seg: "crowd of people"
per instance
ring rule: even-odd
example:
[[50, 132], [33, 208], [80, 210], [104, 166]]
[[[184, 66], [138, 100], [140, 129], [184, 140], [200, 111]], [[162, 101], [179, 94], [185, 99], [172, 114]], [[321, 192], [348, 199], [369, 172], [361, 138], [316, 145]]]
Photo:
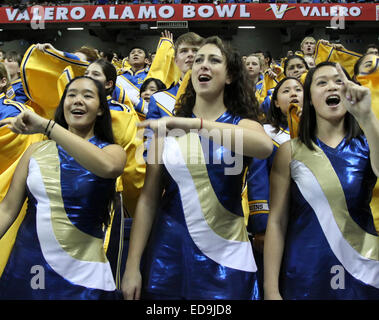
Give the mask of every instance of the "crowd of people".
[[[66, 52], [48, 43], [34, 43], [24, 54], [0, 51], [0, 299], [90, 299], [205, 300], [316, 299], [379, 299], [379, 187], [376, 183], [379, 174], [378, 47], [372, 43], [361, 54], [322, 39], [304, 38], [299, 47], [280, 59], [273, 59], [269, 52], [258, 51], [243, 55], [215, 35], [206, 39], [190, 31], [174, 39], [172, 33], [166, 30], [160, 37], [156, 52], [150, 54], [143, 46], [132, 47], [125, 58], [84, 46], [73, 52]], [[33, 275], [34, 266], [43, 267], [43, 274]]]

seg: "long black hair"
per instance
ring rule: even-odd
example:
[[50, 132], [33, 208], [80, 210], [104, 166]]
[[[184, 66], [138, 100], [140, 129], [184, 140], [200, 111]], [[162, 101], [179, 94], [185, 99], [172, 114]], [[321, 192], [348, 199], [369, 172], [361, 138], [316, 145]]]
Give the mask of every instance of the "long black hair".
[[[320, 68], [325, 66], [329, 66], [336, 67], [336, 64], [333, 62], [322, 62], [315, 67], [310, 69], [306, 77], [304, 84], [303, 106], [302, 113], [300, 120], [299, 129], [299, 138], [310, 150], [314, 150], [312, 142], [316, 141], [316, 113], [313, 104], [310, 90], [313, 79], [314, 73]], [[346, 141], [348, 142], [362, 134], [362, 132], [357, 122], [353, 116], [347, 111], [344, 117], [344, 126], [346, 133]], [[351, 80], [350, 76], [343, 67], [343, 70], [348, 79]]]
[[276, 86], [274, 90], [271, 98], [270, 107], [267, 114], [267, 122], [268, 122], [276, 129], [275, 132], [277, 133], [280, 131], [281, 127], [285, 129], [288, 125], [288, 122], [287, 115], [284, 115], [279, 107], [277, 107], [275, 103], [278, 99], [278, 93], [280, 88], [286, 81], [290, 80], [294, 80], [298, 82], [303, 89], [303, 86], [302, 84], [297, 78], [293, 77], [286, 77], [281, 80]]
[[113, 64], [103, 59], [98, 59], [90, 64], [90, 65], [95, 64], [99, 65], [101, 68], [105, 76], [106, 80], [106, 82], [110, 81], [114, 82], [111, 88], [106, 89], [106, 93], [107, 95], [111, 95], [116, 87], [117, 73], [116, 69]]
[[100, 104], [99, 106], [102, 111], [102, 115], [97, 116], [95, 121], [94, 132], [95, 136], [102, 140], [111, 144], [115, 143], [112, 129], [112, 125], [111, 116], [108, 103], [106, 97], [105, 89], [103, 85], [98, 81], [89, 77], [85, 76], [81, 76], [73, 79], [69, 82], [66, 86], [59, 104], [56, 110], [55, 114], [54, 121], [63, 127], [68, 129], [68, 125], [64, 116], [64, 103], [67, 93], [68, 89], [71, 85], [73, 83], [79, 79], [88, 79], [92, 81], [96, 86]]
[[[224, 94], [224, 104], [227, 109], [232, 115], [259, 121], [258, 117], [259, 113], [259, 105], [254, 93], [249, 88], [249, 80], [247, 72], [242, 60], [238, 52], [225, 44], [223, 42], [218, 36], [213, 36], [204, 40], [202, 46], [208, 44], [212, 44], [218, 47], [226, 59], [226, 70], [231, 80], [231, 83], [225, 85]], [[192, 117], [196, 99], [196, 93], [190, 78], [185, 92], [178, 101], [178, 106], [175, 112], [175, 116]]]

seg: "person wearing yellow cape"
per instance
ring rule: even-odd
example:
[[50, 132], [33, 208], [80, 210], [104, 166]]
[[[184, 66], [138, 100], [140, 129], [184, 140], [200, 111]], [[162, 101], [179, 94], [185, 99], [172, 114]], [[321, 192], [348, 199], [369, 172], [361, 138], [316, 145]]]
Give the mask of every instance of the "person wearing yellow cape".
[[[21, 136], [12, 132], [6, 127], [0, 127], [0, 202], [3, 199], [9, 187], [15, 169], [22, 155], [29, 145], [43, 139], [43, 135]], [[30, 107], [22, 103], [29, 102], [29, 100], [25, 93], [22, 84], [21, 79], [16, 79], [11, 83], [8, 76], [8, 71], [3, 63], [0, 63], [0, 85], [1, 89], [0, 100], [0, 120], [9, 119], [16, 116], [24, 110], [34, 110]], [[9, 255], [11, 251], [18, 228], [25, 214], [26, 204], [21, 209], [20, 215], [4, 237], [0, 241], [0, 277], [5, 266]], [[8, 54], [8, 67], [14, 67], [18, 65], [17, 54], [12, 56]], [[12, 73], [18, 73], [14, 71]]]
[[271, 172], [270, 183], [270, 213], [265, 237], [264, 260], [264, 289], [266, 299], [305, 299], [309, 300], [364, 299], [379, 299], [379, 243], [369, 206], [371, 192], [379, 175], [379, 121], [373, 113], [370, 90], [351, 81], [348, 74], [341, 66], [331, 62], [324, 62], [309, 70], [304, 85], [304, 100], [299, 129], [299, 136], [282, 144], [276, 154]]
[[315, 51], [314, 58], [316, 65], [322, 62], [328, 61], [338, 63], [349, 73], [350, 77], [353, 77], [354, 73], [354, 64], [358, 61], [362, 54], [349, 50], [345, 48], [340, 44], [336, 44], [330, 43], [326, 40], [321, 39], [317, 42]]
[[[362, 56], [357, 62], [354, 67], [354, 79], [362, 85], [370, 89], [371, 93], [372, 101], [372, 106], [374, 114], [379, 118], [379, 57], [375, 54], [368, 53]], [[375, 228], [379, 235], [379, 183], [377, 182], [373, 191], [371, 203], [370, 204], [374, 220]]]
[[[1, 126], [0, 129], [0, 202], [2, 201], [9, 188], [15, 169], [26, 149], [33, 143], [44, 139], [43, 135], [38, 134], [32, 135], [20, 135], [13, 133], [10, 129], [5, 126]], [[0, 277], [7, 262], [10, 253], [12, 249], [17, 232], [26, 212], [26, 202], [21, 209], [19, 216], [6, 233], [0, 240]], [[21, 103], [8, 99], [0, 98], [0, 120], [6, 120], [18, 116], [22, 111], [29, 110], [33, 112], [33, 109]]]
[[[104, 228], [109, 222], [109, 207], [114, 195], [116, 178], [122, 173], [126, 160], [125, 150], [114, 142], [111, 117], [104, 87], [99, 81], [86, 77], [79, 77], [72, 80], [67, 86], [56, 112], [54, 120], [48, 120], [28, 110], [23, 110], [18, 116], [2, 120], [0, 125], [6, 125], [14, 132], [21, 135], [44, 134], [49, 139], [30, 145], [23, 155], [15, 171], [10, 188], [0, 205], [0, 236], [1, 238], [17, 216], [24, 202], [28, 200], [27, 213], [18, 233], [15, 244], [7, 265], [0, 280], [0, 299], [77, 299], [81, 300], [104, 299], [116, 299], [121, 297], [117, 290], [110, 266], [103, 249]], [[41, 272], [39, 280], [35, 281], [35, 271]]]
[[280, 145], [292, 138], [297, 129], [293, 125], [294, 121], [296, 123], [303, 104], [303, 88], [301, 83], [297, 78], [287, 77], [280, 81], [273, 91], [271, 102], [266, 120], [263, 126], [265, 131], [272, 139], [274, 146], [273, 153], [266, 159], [254, 159], [248, 170], [247, 179], [247, 185], [249, 209], [249, 214], [248, 230], [252, 237], [253, 250], [258, 269], [258, 284], [263, 291], [263, 250], [265, 233], [270, 209], [269, 196], [269, 190], [270, 184], [269, 177], [274, 157]]
[[[296, 54], [284, 59], [283, 77], [281, 77], [281, 81], [285, 77], [293, 77], [297, 79], [303, 83], [306, 75], [309, 69], [308, 65], [304, 59], [304, 58]], [[266, 97], [261, 105], [261, 108], [267, 115], [269, 108], [270, 110], [272, 93], [277, 84], [269, 90]]]
[[132, 48], [128, 56], [128, 60], [123, 62], [123, 66], [127, 62], [130, 66], [126, 68], [123, 68], [123, 73], [117, 77], [117, 85], [121, 86], [126, 92], [134, 106], [141, 120], [145, 120], [148, 109], [147, 105], [140, 96], [140, 89], [144, 81], [150, 78], [155, 78], [161, 80], [165, 85], [168, 88], [179, 80], [180, 76], [180, 72], [174, 60], [174, 55], [173, 36], [169, 31], [165, 30], [161, 35], [157, 47], [155, 56], [151, 66], [147, 66], [148, 58], [147, 52], [145, 49], [138, 47]]
[[[174, 60], [176, 68], [180, 72], [180, 76], [176, 79], [175, 83], [165, 83], [168, 89], [152, 95], [148, 105], [148, 110], [146, 115], [146, 119], [157, 119], [166, 116], [172, 116], [174, 112], [178, 90], [182, 83], [184, 90], [187, 85], [188, 80], [184, 81], [186, 73], [191, 69], [194, 57], [203, 39], [203, 38], [193, 32], [189, 32], [182, 35], [176, 39], [175, 44]], [[158, 55], [157, 55], [154, 60], [155, 61]]]
[[[174, 61], [176, 69], [180, 71], [180, 78], [177, 78], [176, 82], [170, 86], [165, 90], [156, 93], [150, 96], [149, 103], [144, 102], [145, 107], [144, 112], [146, 112], [146, 119], [158, 119], [167, 116], [173, 116], [175, 111], [175, 107], [180, 97], [184, 93], [191, 75], [190, 71], [192, 66], [194, 57], [203, 40], [203, 38], [195, 33], [189, 32], [178, 37], [175, 42], [175, 48]], [[148, 149], [152, 132], [145, 130], [145, 135], [147, 138], [145, 145], [145, 149]], [[172, 34], [167, 33], [167, 35], [173, 42]], [[146, 150], [144, 155], [146, 158]]]
[[248, 55], [244, 61], [251, 83], [251, 89], [254, 90], [256, 96], [259, 104], [263, 102], [261, 95], [263, 94], [264, 80], [262, 72], [263, 70], [263, 66], [264, 62], [260, 54], [256, 53], [253, 53]]
[[[49, 48], [40, 50], [34, 44], [27, 50], [22, 63], [21, 73], [26, 93], [32, 101], [37, 113], [47, 118], [52, 118], [55, 110], [54, 105], [56, 106], [59, 101], [62, 90], [65, 86], [73, 77], [84, 74], [87, 69], [98, 69], [97, 72], [102, 74], [102, 82], [110, 95], [114, 87], [116, 76], [116, 72], [113, 80], [110, 78], [109, 73], [105, 73], [99, 64], [102, 60], [89, 66], [88, 62], [66, 57], [65, 55], [61, 55], [59, 51], [53, 51]], [[137, 130], [136, 125], [139, 121], [133, 108], [119, 103], [108, 96], [108, 102], [110, 106], [115, 137], [118, 143], [123, 146], [127, 152], [128, 160], [122, 178], [117, 180], [117, 191], [122, 192], [124, 211], [129, 216], [133, 215], [137, 200], [144, 181], [145, 167], [142, 156], [140, 162], [135, 155], [140, 148], [142, 153], [143, 140], [137, 137]], [[122, 251], [123, 246], [122, 241], [115, 240], [117, 243], [117, 248], [114, 259], [110, 259], [112, 263], [112, 268], [115, 272], [116, 284], [119, 285], [119, 280]], [[118, 238], [122, 239], [123, 227], [123, 218], [119, 211], [116, 209], [118, 225], [112, 223], [110, 228], [116, 228], [117, 232], [109, 232], [106, 237], [105, 248], [107, 251], [109, 242], [113, 242], [111, 235], [115, 235]], [[46, 88], [46, 92], [41, 94], [41, 86]], [[7, 256], [2, 259], [2, 266], [6, 263]], [[115, 68], [110, 63], [110, 70]], [[96, 73], [92, 71], [91, 77]], [[33, 79], [39, 79], [39, 81], [33, 81]], [[118, 262], [113, 264], [113, 260]], [[120, 234], [119, 238], [116, 234]]]
[[141, 120], [145, 120], [149, 109], [149, 103], [142, 98], [140, 90], [144, 82], [150, 78], [161, 80], [166, 87], [166, 88], [170, 88], [178, 83], [183, 76], [182, 73], [175, 60], [176, 58], [172, 33], [166, 30], [161, 35], [153, 62], [152, 63], [145, 78], [143, 78], [143, 82], [137, 85], [134, 85], [123, 76], [118, 78], [117, 82], [124, 87], [127, 91], [133, 104], [135, 109]]
[[[44, 137], [41, 135], [18, 135], [13, 133], [5, 126], [0, 129], [0, 146], [1, 150], [0, 155], [1, 160], [0, 199], [1, 201], [8, 189], [15, 169], [24, 151], [34, 142], [41, 141]], [[1, 108], [2, 112], [1, 119], [8, 119], [16, 116], [20, 113], [25, 110], [35, 111], [46, 118], [47, 114], [52, 118], [54, 111], [52, 108], [45, 110], [31, 100], [30, 93], [29, 96], [21, 79], [15, 80], [12, 85], [0, 99], [2, 106]], [[19, 215], [14, 223], [0, 241], [0, 277], [7, 262], [19, 227], [24, 217], [26, 210], [26, 203], [22, 208]], [[41, 102], [48, 106], [52, 103], [50, 98], [57, 90], [57, 85], [56, 80], [51, 81], [48, 72], [44, 78], [39, 76], [39, 74], [33, 73], [34, 76], [41, 80], [46, 80], [43, 86], [45, 89], [40, 97], [46, 99]], [[29, 51], [27, 51], [21, 63], [24, 62]], [[30, 105], [25, 105], [16, 101], [26, 102]], [[53, 102], [55, 108], [59, 99]], [[40, 87], [38, 87], [38, 93], [41, 93]], [[19, 72], [23, 75], [22, 68]], [[8, 97], [14, 100], [5, 99]], [[35, 69], [41, 69], [41, 66]], [[54, 64], [50, 67], [54, 68]]]
[[[125, 298], [134, 299], [144, 298], [151, 299], [259, 299], [259, 293], [256, 283], [256, 267], [246, 229], [241, 202], [241, 189], [243, 185], [243, 176], [251, 157], [265, 158], [272, 152], [272, 143], [257, 120], [257, 111], [250, 106], [257, 103], [254, 93], [245, 91], [248, 86], [246, 71], [239, 54], [225, 46], [218, 37], [209, 37], [195, 55], [190, 80], [184, 94], [180, 99], [174, 116], [144, 121], [141, 125], [157, 132], [158, 128], [184, 130], [182, 137], [169, 137], [162, 139], [164, 144], [163, 153], [155, 157], [157, 134], [149, 149], [147, 176], [132, 229], [130, 250], [122, 286]], [[243, 130], [243, 150], [240, 154], [237, 172], [224, 172], [226, 153], [237, 152], [234, 142], [231, 148], [225, 145], [227, 139], [220, 140], [216, 137], [209, 137], [209, 133], [218, 135], [229, 132], [233, 141], [238, 130]], [[141, 266], [141, 256], [147, 244], [145, 263]], [[140, 267], [146, 272], [140, 272]], [[174, 158], [168, 159], [172, 154]]]
[[[7, 52], [6, 58], [3, 63], [1, 69], [3, 69], [3, 65], [5, 67], [7, 74], [8, 82], [5, 88], [5, 98], [14, 100], [15, 101], [23, 103], [27, 103], [29, 100], [25, 94], [22, 82], [20, 76], [20, 67], [22, 59], [22, 56], [18, 53], [14, 51]], [[0, 74], [4, 75], [4, 70], [0, 70]]]

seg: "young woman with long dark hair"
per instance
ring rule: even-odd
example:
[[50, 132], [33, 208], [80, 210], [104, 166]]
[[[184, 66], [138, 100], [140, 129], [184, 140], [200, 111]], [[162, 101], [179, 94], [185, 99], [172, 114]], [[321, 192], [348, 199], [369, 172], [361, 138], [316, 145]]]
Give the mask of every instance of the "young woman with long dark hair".
[[[114, 144], [111, 117], [103, 86], [97, 81], [87, 77], [74, 78], [67, 86], [53, 120], [48, 120], [28, 110], [23, 111], [17, 117], [1, 120], [0, 125], [8, 125], [13, 132], [20, 134], [43, 133], [50, 139], [30, 145], [23, 155], [15, 171], [11, 185], [6, 196], [0, 204], [0, 234], [1, 238], [16, 218], [26, 198], [28, 198], [28, 207], [26, 216], [20, 227], [12, 252], [0, 280], [0, 298], [5, 299], [115, 299], [121, 296], [117, 292], [111, 269], [103, 248], [104, 234], [103, 227], [108, 224], [110, 203], [114, 194], [116, 178], [122, 174], [126, 159], [125, 152], [121, 146]], [[43, 273], [43, 283], [38, 283], [44, 287], [39, 290], [33, 284], [33, 275], [35, 266], [39, 267], [38, 271]]]
[[[125, 299], [136, 299], [142, 298], [153, 299], [259, 299], [259, 294], [256, 279], [256, 266], [247, 234], [241, 202], [241, 196], [244, 174], [252, 157], [265, 158], [271, 154], [272, 143], [257, 120], [257, 111], [250, 106], [257, 104], [254, 94], [248, 90], [247, 74], [241, 58], [236, 52], [226, 47], [218, 37], [212, 37], [205, 40], [195, 56], [191, 77], [186, 90], [180, 101], [174, 117], [165, 117], [158, 120], [147, 120], [140, 125], [153, 129], [156, 133], [148, 152], [147, 176], [133, 223], [129, 253], [122, 286]], [[142, 274], [140, 270], [141, 257], [146, 245], [147, 249]], [[166, 137], [161, 134], [171, 129], [177, 129]], [[235, 166], [227, 161], [236, 156]], [[172, 136], [176, 132], [180, 137]], [[144, 279], [144, 288], [140, 279]], [[151, 240], [147, 246], [149, 236]]]

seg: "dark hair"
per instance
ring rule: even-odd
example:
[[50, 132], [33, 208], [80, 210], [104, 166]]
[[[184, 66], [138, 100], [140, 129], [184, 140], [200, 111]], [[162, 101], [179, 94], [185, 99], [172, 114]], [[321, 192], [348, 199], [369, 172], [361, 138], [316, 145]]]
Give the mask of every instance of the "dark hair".
[[153, 61], [153, 55], [156, 55], [156, 52], [150, 52], [149, 55], [148, 60], [149, 58], [150, 65]]
[[106, 93], [107, 95], [111, 95], [116, 87], [117, 73], [116, 69], [112, 63], [103, 59], [99, 59], [89, 64], [98, 64], [101, 68], [106, 78], [106, 81], [113, 81], [113, 86], [110, 88], [106, 89]]
[[282, 113], [281, 109], [276, 106], [275, 102], [278, 98], [278, 94], [279, 90], [284, 83], [285, 82], [289, 80], [296, 80], [300, 85], [303, 89], [303, 87], [302, 83], [296, 78], [294, 77], [286, 77], [281, 80], [276, 86], [274, 90], [271, 98], [270, 107], [268, 111], [267, 117], [267, 121], [276, 129], [275, 131], [276, 133], [280, 131], [280, 127], [282, 127], [286, 128], [288, 125], [288, 121], [287, 116]]
[[6, 58], [4, 59], [11, 60], [18, 63], [20, 67], [22, 60], [22, 55], [19, 53], [15, 51], [10, 51], [6, 53], [5, 57]]
[[[320, 68], [325, 66], [329, 66], [336, 67], [336, 64], [333, 62], [323, 62], [319, 64], [314, 68], [311, 68], [307, 74], [304, 85], [303, 107], [299, 127], [299, 139], [311, 150], [315, 150], [311, 142], [316, 140], [316, 115], [314, 107], [312, 103], [310, 90], [313, 79], [314, 73]], [[357, 137], [362, 134], [362, 132], [357, 122], [353, 116], [347, 111], [344, 118], [344, 127], [346, 131], [346, 141], [348, 142], [352, 139]], [[347, 71], [343, 68], [345, 74], [349, 80], [351, 79]]]
[[158, 90], [162, 90], [166, 89], [166, 85], [160, 80], [156, 78], [149, 78], [145, 80], [141, 86], [140, 91], [141, 95], [146, 89], [150, 82], [155, 82], [156, 85]]
[[[207, 44], [213, 44], [219, 48], [226, 60], [226, 70], [231, 80], [231, 83], [225, 85], [224, 94], [224, 103], [228, 111], [234, 116], [238, 116], [251, 119], [258, 121], [259, 113], [259, 107], [258, 102], [253, 91], [249, 89], [249, 83], [247, 71], [238, 52], [225, 44], [224, 44], [220, 38], [216, 36], [208, 37], [203, 43], [203, 46]], [[178, 107], [175, 111], [175, 116], [192, 117], [194, 105], [195, 105], [196, 95], [191, 79], [190, 78], [185, 92], [178, 101]]]
[[266, 51], [263, 53], [264, 55], [265, 60], [267, 57], [268, 61], [267, 65], [270, 66], [272, 62], [272, 56], [270, 51]]
[[103, 85], [98, 81], [89, 77], [83, 76], [72, 79], [66, 86], [59, 104], [56, 110], [55, 114], [54, 121], [63, 127], [68, 129], [68, 125], [64, 116], [64, 103], [68, 90], [72, 83], [73, 83], [79, 79], [87, 79], [91, 80], [95, 84], [99, 98], [100, 105], [100, 109], [104, 112], [99, 117], [98, 115], [95, 122], [94, 131], [95, 136], [102, 140], [111, 144], [115, 143], [112, 129], [112, 125], [110, 112], [108, 103], [106, 97], [105, 89]]
[[137, 46], [132, 47], [128, 52], [128, 55], [127, 56], [129, 57], [131, 52], [135, 49], [139, 49], [143, 51], [145, 54], [145, 58], [149, 59], [147, 58], [149, 58], [149, 54], [147, 50], [143, 47]]
[[308, 64], [306, 62], [304, 58], [296, 54], [293, 55], [288, 57], [287, 57], [284, 62], [284, 73], [287, 77], [287, 68], [290, 61], [294, 59], [300, 59], [303, 63], [304, 64], [306, 69], [309, 70]]
[[111, 52], [107, 52], [103, 54], [103, 59], [104, 59], [109, 62], [112, 62], [114, 57], [113, 53]]
[[[54, 121], [63, 127], [68, 129], [68, 125], [64, 116], [64, 102], [69, 88], [76, 80], [83, 79], [88, 79], [92, 81], [97, 88], [97, 92], [99, 97], [100, 108], [103, 112], [102, 115], [96, 117], [94, 129], [94, 133], [96, 137], [103, 141], [111, 144], [115, 144], [114, 140], [112, 128], [111, 117], [108, 103], [106, 99], [105, 89], [101, 83], [97, 80], [85, 76], [81, 76], [73, 79], [66, 85], [65, 89], [59, 104], [56, 110], [55, 115]], [[108, 209], [101, 213], [100, 217], [101, 221], [105, 226], [109, 225], [110, 218], [109, 214], [115, 195], [115, 187], [106, 196], [108, 196]]]
[[379, 46], [373, 43], [369, 44], [366, 46], [366, 48], [365, 52], [367, 52], [368, 49], [373, 48], [379, 50]]
[[[365, 54], [358, 59], [358, 60], [354, 65], [354, 71], [353, 69], [354, 75], [354, 81], [356, 81], [356, 77], [358, 76], [360, 72], [359, 73], [359, 69], [364, 59], [369, 55], [374, 55], [375, 57], [375, 54], [371, 53], [367, 53]], [[374, 65], [373, 68], [374, 70]]]

